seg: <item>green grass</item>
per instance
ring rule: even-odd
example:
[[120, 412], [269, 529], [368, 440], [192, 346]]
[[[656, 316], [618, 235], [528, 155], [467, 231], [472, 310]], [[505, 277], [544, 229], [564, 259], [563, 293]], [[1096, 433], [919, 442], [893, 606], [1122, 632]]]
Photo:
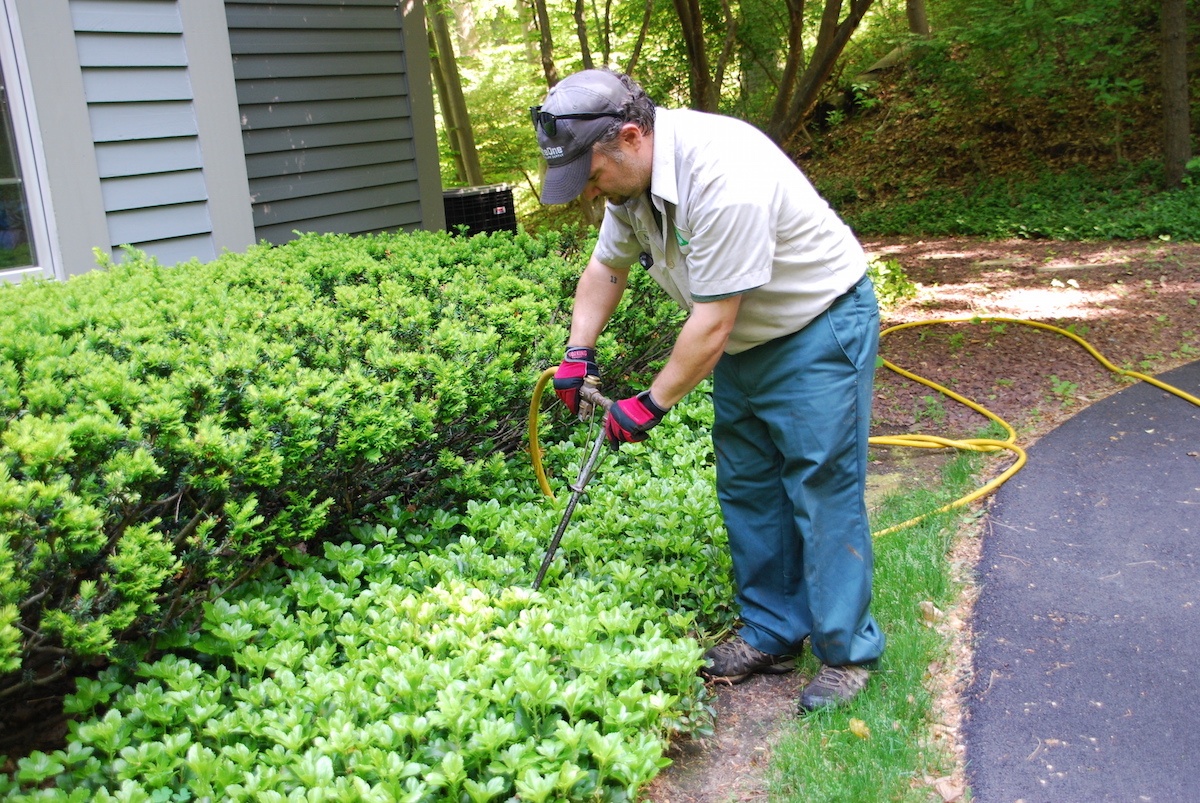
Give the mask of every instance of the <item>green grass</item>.
[[[874, 613], [888, 637], [887, 649], [867, 689], [851, 705], [798, 718], [794, 728], [775, 749], [771, 769], [771, 800], [839, 803], [929, 800], [930, 790], [919, 782], [922, 778], [947, 776], [954, 768], [952, 755], [929, 745], [934, 701], [925, 678], [930, 665], [936, 662], [948, 667], [949, 638], [924, 624], [919, 603], [928, 600], [944, 611], [952, 607], [960, 588], [952, 572], [948, 554], [962, 520], [973, 515], [968, 507], [929, 517], [910, 528], [876, 539]], [[942, 506], [977, 488], [977, 475], [988, 458], [976, 453], [960, 453], [945, 466], [941, 488], [897, 491], [883, 499], [873, 519], [877, 531]], [[819, 665], [809, 654], [799, 669], [811, 677]], [[864, 723], [870, 734], [861, 734]]]

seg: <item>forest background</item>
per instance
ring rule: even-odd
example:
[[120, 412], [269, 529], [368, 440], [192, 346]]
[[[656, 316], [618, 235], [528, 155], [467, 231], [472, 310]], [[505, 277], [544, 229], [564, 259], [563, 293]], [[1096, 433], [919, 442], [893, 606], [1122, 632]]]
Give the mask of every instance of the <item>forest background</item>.
[[800, 164], [830, 201], [863, 234], [951, 234], [1066, 238], [1155, 236], [1156, 232], [1106, 223], [1091, 231], [1078, 229], [1078, 216], [1066, 216], [1066, 231], [1039, 229], [1035, 214], [996, 219], [996, 207], [1019, 206], [1032, 192], [1048, 207], [1106, 198], [1116, 192], [1135, 207], [1164, 190], [1190, 189], [1200, 167], [1193, 157], [1198, 73], [1187, 43], [1197, 41], [1195, 0], [670, 0], [430, 0], [428, 9], [439, 110], [443, 181], [446, 187], [506, 183], [513, 187], [522, 224], [531, 230], [573, 221], [598, 222], [597, 208], [542, 208], [535, 199], [540, 160], [526, 108], [541, 102], [549, 86], [578, 69], [606, 66], [633, 75], [659, 105], [700, 109], [740, 117], [764, 129]]

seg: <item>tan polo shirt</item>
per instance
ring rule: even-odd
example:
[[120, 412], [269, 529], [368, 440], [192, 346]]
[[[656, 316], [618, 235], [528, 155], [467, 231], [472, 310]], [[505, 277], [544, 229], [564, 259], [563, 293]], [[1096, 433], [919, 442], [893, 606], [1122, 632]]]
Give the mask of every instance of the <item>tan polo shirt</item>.
[[[654, 261], [649, 273], [674, 299], [690, 312], [693, 304], [739, 294], [743, 296], [726, 352], [734, 354], [801, 329], [864, 276], [867, 258], [853, 233], [828, 205], [794, 163], [759, 129], [733, 118], [692, 111], [660, 109], [656, 111], [650, 194], [619, 205], [608, 204], [593, 256], [609, 267], [638, 269], [639, 255], [647, 252]], [[661, 229], [650, 204], [661, 214]]]

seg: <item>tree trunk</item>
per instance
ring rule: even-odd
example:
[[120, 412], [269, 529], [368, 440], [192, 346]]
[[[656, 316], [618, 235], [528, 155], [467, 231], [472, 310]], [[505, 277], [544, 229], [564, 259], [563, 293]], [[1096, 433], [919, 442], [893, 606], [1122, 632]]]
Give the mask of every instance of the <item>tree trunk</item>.
[[529, 64], [534, 65], [540, 65], [540, 53], [537, 45], [538, 40], [536, 19], [533, 15], [523, 16], [521, 22], [525, 57]]
[[721, 88], [724, 83], [725, 72], [729, 62], [733, 55], [737, 42], [737, 19], [733, 12], [729, 0], [722, 0], [722, 7], [725, 17], [726, 32], [722, 50], [719, 56], [713, 86], [712, 110], [716, 111], [719, 105]]
[[607, 66], [611, 64], [612, 50], [612, 0], [605, 0], [603, 21], [600, 26], [601, 34], [603, 64]]
[[644, 13], [641, 27], [638, 34], [630, 59], [625, 68], [625, 73], [631, 76], [635, 74], [638, 61], [647, 36], [653, 9], [654, 0], [645, 0]]
[[[836, 61], [874, 0], [851, 0], [847, 17], [839, 22], [843, 4], [842, 0], [826, 0], [817, 39], [810, 58], [794, 89], [787, 93], [786, 112], [768, 126], [768, 134], [785, 147], [801, 130], [805, 120], [818, 100], [822, 88], [834, 69]], [[796, 64], [787, 64], [784, 70], [794, 76], [798, 70], [799, 56]], [[803, 18], [793, 16], [789, 7], [791, 25], [803, 24]], [[795, 39], [798, 33], [790, 30], [789, 39]], [[795, 54], [789, 53], [789, 63]]]
[[469, 116], [465, 101], [448, 23], [448, 13], [441, 0], [430, 0], [427, 4], [432, 35], [436, 61], [441, 78], [439, 88], [444, 84], [445, 100], [441, 102], [443, 110], [449, 108], [450, 114], [442, 113], [451, 147], [461, 155], [463, 173], [462, 177], [468, 185], [476, 186], [484, 183]]
[[549, 17], [545, 0], [533, 0], [533, 6], [536, 24], [539, 34], [539, 42], [542, 67], [548, 88], [552, 88], [558, 83], [559, 78], [553, 56], [553, 44]]
[[588, 41], [587, 27], [585, 13], [585, 5], [584, 0], [575, 0], [574, 11], [574, 16], [582, 63], [584, 69], [594, 69], [594, 64]]
[[698, 0], [673, 0], [680, 23], [689, 71], [689, 88], [690, 106], [694, 109], [711, 112], [715, 107], [711, 100], [713, 94], [705, 41], [702, 16]]
[[1187, 31], [1186, 0], [1162, 0], [1161, 21], [1162, 43], [1162, 75], [1164, 118], [1163, 141], [1165, 185], [1167, 189], [1180, 189], [1191, 154], [1190, 131], [1190, 112], [1187, 64]]
[[728, 0], [722, 0], [725, 22], [725, 36], [714, 73], [708, 58], [702, 11], [699, 0], [673, 0], [680, 21], [689, 68], [689, 83], [690, 105], [693, 109], [709, 112], [717, 111], [720, 99], [720, 91], [726, 67], [736, 44], [737, 23]]
[[794, 91], [800, 67], [805, 62], [805, 52], [803, 36], [805, 0], [787, 0], [787, 6], [789, 25], [787, 54], [772, 114], [767, 126], [767, 131], [772, 132], [780, 129], [786, 119], [789, 100]]
[[910, 33], [928, 37], [931, 31], [928, 20], [925, 0], [906, 0], [906, 10]]
[[454, 119], [454, 109], [448, 101], [449, 92], [445, 75], [437, 51], [435, 36], [431, 26], [428, 33], [431, 69], [444, 128], [454, 163], [456, 176], [459, 182], [467, 183], [466, 170], [461, 150], [456, 135], [457, 125]]

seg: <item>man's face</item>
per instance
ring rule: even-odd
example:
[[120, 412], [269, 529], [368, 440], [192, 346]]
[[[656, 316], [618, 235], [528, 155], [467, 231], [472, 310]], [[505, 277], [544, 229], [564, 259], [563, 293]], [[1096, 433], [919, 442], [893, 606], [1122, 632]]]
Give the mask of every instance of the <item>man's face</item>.
[[581, 197], [590, 202], [603, 195], [608, 202], [619, 205], [623, 204], [633, 197], [643, 193], [650, 187], [650, 169], [625, 142], [618, 140], [616, 147], [609, 149], [593, 148], [591, 171]]

